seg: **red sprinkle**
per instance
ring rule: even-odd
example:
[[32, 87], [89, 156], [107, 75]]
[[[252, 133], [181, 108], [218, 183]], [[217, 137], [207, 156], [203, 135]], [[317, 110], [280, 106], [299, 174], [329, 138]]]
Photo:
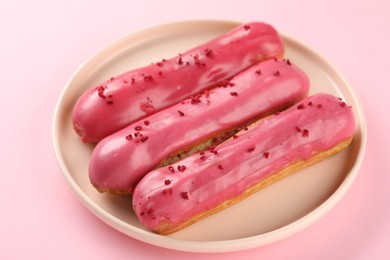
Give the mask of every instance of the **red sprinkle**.
[[296, 130], [302, 134], [302, 137], [308, 137], [309, 135], [309, 131], [306, 129], [301, 129], [301, 128], [297, 126], [296, 129]]
[[186, 200], [189, 200], [189, 196], [188, 192], [181, 192], [181, 197]]
[[233, 135], [233, 139], [235, 139], [239, 137], [238, 135]]
[[126, 140], [132, 140], [133, 138], [131, 134], [130, 134], [126, 136]]
[[198, 95], [194, 95], [190, 97], [191, 99], [191, 104], [196, 104], [201, 102], [200, 98], [201, 96], [199, 93]]
[[268, 159], [269, 157], [269, 152], [264, 152], [263, 155], [264, 158]]
[[289, 59], [286, 60], [287, 65], [292, 65]]
[[215, 146], [210, 147], [208, 148], [209, 152], [214, 154], [218, 154], [217, 150], [215, 150]]
[[244, 30], [249, 30], [251, 28], [250, 25], [245, 25], [244, 28]]
[[180, 172], [184, 172], [186, 170], [186, 166], [184, 165], [178, 165], [177, 168]]
[[340, 106], [343, 107], [347, 106], [346, 105], [346, 103], [342, 101], [341, 103], [340, 101]]
[[147, 141], [149, 137], [148, 136], [144, 136], [139, 140], [142, 142], [143, 142]]
[[254, 72], [258, 75], [261, 75], [262, 74], [261, 70], [257, 70]]
[[165, 189], [162, 191], [163, 195], [172, 195], [173, 190], [171, 189], [173, 188], [167, 188], [169, 189]]
[[144, 77], [144, 81], [149, 82], [153, 82], [154, 80], [152, 76], [150, 75], [145, 75]]
[[105, 97], [104, 92], [105, 88], [103, 86], [99, 86], [98, 88], [97, 86], [98, 96], [102, 98], [106, 98], [106, 95]]
[[249, 148], [248, 147], [247, 152], [253, 152], [255, 150], [255, 146], [253, 146]]
[[180, 116], [184, 116], [185, 115], [184, 112], [183, 112], [179, 110], [176, 112], [178, 112]]
[[313, 104], [312, 101], [309, 101], [307, 105], [310, 106], [314, 105]]
[[174, 174], [175, 170], [173, 166], [169, 166], [168, 169], [172, 174], [173, 172]]
[[137, 131], [141, 131], [142, 130], [142, 126], [136, 126], [135, 129]]
[[213, 57], [213, 55], [214, 55], [212, 50], [208, 48], [207, 47], [204, 51], [206, 56], [209, 57]]
[[280, 72], [277, 70], [274, 74], [274, 76], [280, 76]]
[[223, 165], [219, 164], [218, 167], [218, 168], [222, 170], [224, 168]]
[[323, 105], [319, 104], [317, 106], [318, 109], [322, 108], [322, 106]]
[[238, 93], [236, 92], [230, 92], [230, 95], [234, 96], [238, 96]]
[[309, 135], [309, 131], [307, 129], [303, 129], [302, 132], [302, 137], [308, 137]]
[[114, 102], [112, 100], [108, 100], [107, 103], [107, 104], [112, 105]]
[[150, 121], [149, 120], [145, 120], [144, 123], [147, 127], [148, 126], [150, 125]]
[[228, 80], [223, 80], [219, 82], [218, 82], [217, 86], [220, 87], [226, 88], [229, 87], [235, 86], [235, 83], [231, 82]]
[[305, 107], [305, 105], [303, 104], [299, 104], [297, 107], [298, 110], [304, 109]]
[[205, 155], [201, 155], [200, 158], [201, 160], [205, 160], [206, 158], [206, 156]]
[[194, 62], [198, 67], [205, 67], [206, 65], [205, 63], [200, 61], [199, 56], [200, 55], [196, 54], [193, 56]]
[[171, 181], [167, 179], [164, 181], [165, 186], [166, 185], [170, 185], [171, 183]]

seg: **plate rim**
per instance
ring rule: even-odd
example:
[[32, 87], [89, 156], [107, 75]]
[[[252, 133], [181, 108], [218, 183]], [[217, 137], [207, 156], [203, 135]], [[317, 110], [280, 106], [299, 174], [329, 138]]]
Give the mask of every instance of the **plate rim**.
[[294, 234], [304, 229], [312, 224], [328, 212], [333, 206], [337, 204], [344, 195], [355, 180], [363, 161], [366, 150], [367, 136], [367, 129], [366, 120], [361, 102], [350, 83], [332, 63], [312, 48], [294, 38], [279, 31], [283, 39], [302, 47], [318, 58], [321, 62], [331, 69], [344, 83], [350, 97], [357, 104], [355, 116], [360, 122], [359, 128], [354, 132], [360, 136], [359, 148], [355, 162], [335, 191], [323, 202], [317, 206], [311, 211], [298, 219], [282, 227], [258, 235], [235, 239], [204, 241], [196, 241], [186, 240], [159, 235], [136, 227], [112, 215], [97, 204], [86, 194], [76, 182], [72, 176], [65, 162], [63, 155], [60, 150], [59, 132], [61, 109], [65, 95], [72, 82], [80, 71], [93, 60], [123, 42], [130, 38], [149, 31], [176, 26], [184, 26], [217, 23], [225, 26], [229, 25], [236, 26], [244, 22], [239, 21], [210, 19], [200, 20], [185, 20], [161, 24], [141, 29], [118, 38], [96, 51], [79, 66], [73, 73], [64, 86], [57, 100], [53, 116], [52, 127], [52, 139], [55, 156], [63, 176], [76, 194], [78, 198], [86, 208], [101, 220], [113, 228], [133, 238], [152, 245], [175, 250], [191, 252], [228, 252], [244, 250], [269, 244], [278, 241]]

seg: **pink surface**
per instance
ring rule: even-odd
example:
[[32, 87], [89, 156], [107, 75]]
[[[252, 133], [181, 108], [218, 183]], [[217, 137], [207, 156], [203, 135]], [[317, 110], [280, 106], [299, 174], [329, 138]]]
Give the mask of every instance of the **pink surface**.
[[[210, 151], [193, 154], [174, 164], [154, 170], [145, 176], [135, 188], [132, 201], [134, 211], [141, 222], [147, 227], [163, 234], [169, 230], [174, 229], [208, 211], [212, 211], [227, 201], [233, 202], [239, 200], [246, 192], [276, 173], [301, 161], [307, 161], [311, 158], [320, 157], [321, 152], [328, 151], [341, 142], [345, 142], [353, 136], [355, 131], [355, 124], [354, 115], [351, 108], [334, 96], [327, 94], [317, 94], [304, 99], [288, 109], [270, 116], [263, 120], [255, 127], [241, 131], [236, 136], [216, 146]], [[282, 70], [279, 77], [284, 75]]]
[[97, 86], [92, 87], [79, 98], [73, 111], [73, 123], [85, 142], [96, 142], [138, 120], [176, 103], [211, 86], [220, 80], [227, 79], [254, 64], [268, 58], [281, 56], [283, 52], [283, 44], [280, 37], [273, 27], [263, 23], [248, 23], [238, 27], [214, 40], [195, 47], [175, 57], [155, 61], [146, 66], [125, 72], [107, 80]]
[[[90, 160], [89, 169], [90, 182], [99, 189], [119, 191], [125, 194], [133, 190], [140, 179], [157, 165], [165, 158], [185, 147], [191, 147], [218, 134], [225, 132], [222, 136], [226, 139], [235, 133], [230, 130], [241, 125], [243, 121], [249, 121], [273, 113], [287, 104], [293, 104], [307, 96], [309, 88], [309, 80], [305, 73], [296, 67], [283, 61], [269, 60], [255, 65], [234, 77], [222, 87], [206, 91], [202, 94], [197, 96], [199, 102], [194, 103], [191, 97], [146, 118], [148, 125], [137, 122], [105, 138], [95, 147]], [[139, 158], [149, 158], [146, 160], [128, 160], [129, 153]], [[148, 137], [145, 141], [139, 141], [140, 135]], [[279, 76], [274, 75], [275, 71], [281, 71]], [[261, 71], [262, 75], [257, 75], [255, 71]], [[218, 141], [208, 145], [216, 145]], [[131, 171], [131, 175], [123, 173]], [[280, 91], [286, 94], [280, 96]], [[236, 97], [230, 94], [237, 93]], [[136, 127], [141, 128], [135, 132]], [[160, 140], [162, 135], [165, 140]], [[178, 111], [183, 113], [181, 117]]]
[[77, 199], [63, 177], [57, 164], [52, 146], [51, 127], [54, 108], [61, 91], [72, 74], [92, 54], [114, 40], [138, 30], [163, 23], [192, 19], [219, 19], [245, 21], [261, 20], [272, 24], [280, 31], [305, 43], [319, 52], [334, 64], [349, 80], [360, 97], [366, 114], [368, 126], [368, 142], [365, 160], [355, 182], [340, 203], [319, 221], [299, 233], [281, 241], [265, 246], [245, 251], [217, 255], [229, 259], [389, 259], [390, 219], [390, 151], [389, 141], [390, 121], [386, 111], [388, 88], [389, 53], [390, 39], [386, 30], [390, 27], [389, 2], [384, 0], [362, 1], [324, 1], [320, 3], [313, 1], [195, 1], [110, 1], [104, 4], [93, 1], [67, 1], [59, 4], [41, 0], [25, 2], [6, 0], [0, 3], [0, 30], [2, 37], [0, 44], [0, 82], [2, 97], [0, 113], [1, 122], [0, 161], [2, 168], [2, 195], [0, 199], [2, 210], [0, 229], [0, 259], [129, 259], [184, 259], [215, 259], [216, 255], [178, 252], [148, 245], [123, 235], [102, 222], [89, 212]]

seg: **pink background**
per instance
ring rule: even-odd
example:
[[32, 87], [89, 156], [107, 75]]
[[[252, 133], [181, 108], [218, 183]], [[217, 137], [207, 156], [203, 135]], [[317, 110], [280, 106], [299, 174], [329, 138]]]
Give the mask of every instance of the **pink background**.
[[[213, 259], [219, 257], [233, 259], [390, 259], [390, 137], [390, 120], [386, 109], [388, 105], [390, 57], [389, 47], [390, 5], [386, 0], [311, 1], [307, 0], [283, 1], [278, 0], [268, 1], [255, 0], [223, 1], [170, 0], [158, 1], [105, 1], [65, 1], [58, 3], [41, 0], [31, 1], [3, 0], [0, 4], [0, 86], [1, 90], [0, 115], [1, 130], [0, 147], [1, 183], [0, 259], [149, 259], [153, 258], [164, 259]], [[116, 39], [138, 30], [164, 23], [192, 19], [218, 19], [243, 21], [260, 20], [273, 24], [278, 30], [307, 44], [331, 61], [350, 81], [361, 100], [365, 111], [368, 125], [368, 143], [365, 159], [356, 180], [339, 204], [315, 224], [293, 236], [269, 245], [245, 251], [214, 255], [179, 252], [148, 245], [126, 236], [100, 221], [82, 205], [66, 182], [57, 164], [52, 145], [51, 130], [54, 108], [61, 91], [72, 74], [91, 55]]]

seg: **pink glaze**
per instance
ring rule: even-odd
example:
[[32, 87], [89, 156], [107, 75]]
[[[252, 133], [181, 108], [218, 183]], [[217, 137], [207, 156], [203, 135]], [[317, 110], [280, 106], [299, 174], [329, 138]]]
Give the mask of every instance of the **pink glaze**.
[[91, 183], [100, 190], [107, 190], [125, 193], [132, 191], [135, 186], [147, 172], [153, 169], [157, 164], [168, 156], [184, 148], [193, 146], [227, 130], [237, 127], [245, 122], [261, 117], [292, 105], [307, 96], [309, 87], [309, 80], [303, 72], [287, 60], [279, 61], [272, 59], [260, 63], [240, 73], [231, 80], [221, 82], [219, 87], [206, 91], [200, 95], [195, 95], [188, 99], [137, 122], [103, 139], [95, 148], [91, 158], [89, 171]]
[[236, 28], [230, 32], [215, 39], [194, 48], [169, 60], [164, 60], [141, 68], [129, 71], [105, 81], [100, 84], [89, 89], [78, 99], [73, 111], [73, 123], [75, 131], [79, 134], [84, 142], [96, 142], [130, 124], [184, 99], [209, 87], [220, 80], [228, 78], [256, 63], [271, 57], [281, 57], [284, 51], [283, 42], [275, 29], [269, 25], [257, 22], [245, 24]]
[[[179, 224], [202, 212], [213, 208], [225, 201], [239, 196], [248, 188], [271, 174], [279, 171], [295, 161], [300, 160], [305, 160], [317, 153], [328, 149], [353, 136], [355, 127], [354, 118], [351, 108], [339, 99], [327, 94], [317, 94], [302, 101], [298, 104], [278, 114], [268, 117], [257, 126], [237, 138], [230, 139], [215, 148], [213, 153], [195, 154], [171, 165], [175, 170], [174, 174], [166, 167], [155, 170], [146, 175], [137, 186], [133, 195], [133, 207], [138, 218], [144, 225], [152, 230], [156, 230], [161, 222], [168, 221], [174, 225]], [[176, 169], [185, 167], [185, 171], [181, 172]]]

